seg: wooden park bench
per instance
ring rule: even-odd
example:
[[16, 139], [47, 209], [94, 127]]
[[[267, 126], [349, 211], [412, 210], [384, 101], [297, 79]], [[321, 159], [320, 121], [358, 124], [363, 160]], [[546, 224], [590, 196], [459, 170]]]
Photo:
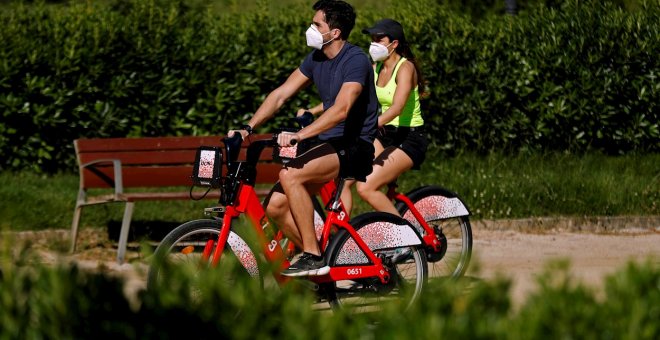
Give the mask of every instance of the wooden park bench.
[[[75, 251], [79, 224], [83, 206], [120, 202], [125, 204], [118, 245], [117, 259], [120, 264], [124, 261], [129, 231], [135, 202], [140, 201], [190, 200], [191, 177], [197, 149], [201, 146], [222, 146], [222, 136], [208, 136], [202, 137], [189, 136], [183, 137], [106, 138], [76, 139], [74, 144], [79, 170], [80, 184], [71, 229], [71, 252]], [[272, 150], [263, 150], [257, 170], [256, 184], [265, 183], [274, 184], [277, 180], [281, 165], [272, 161]], [[219, 199], [219, 190], [211, 189], [205, 198]], [[250, 135], [250, 141], [269, 138], [273, 135]], [[88, 189], [99, 189], [100, 194], [88, 195]], [[267, 195], [268, 189], [256, 190], [259, 195]], [[241, 155], [244, 155], [248, 143], [244, 143]], [[155, 192], [152, 188], [169, 188]]]

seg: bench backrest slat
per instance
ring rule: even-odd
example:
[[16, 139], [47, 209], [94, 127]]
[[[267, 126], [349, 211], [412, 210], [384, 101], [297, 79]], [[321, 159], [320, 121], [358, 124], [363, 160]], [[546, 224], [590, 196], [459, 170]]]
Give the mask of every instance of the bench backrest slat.
[[[100, 159], [119, 159], [122, 163], [122, 175], [124, 187], [145, 187], [188, 186], [192, 184], [191, 176], [196, 152], [199, 146], [221, 146], [221, 136], [207, 136], [203, 137], [163, 137], [79, 139], [74, 141], [79, 166]], [[111, 162], [95, 167], [101, 175], [94, 173], [88, 169], [81, 169], [81, 188], [108, 188], [112, 186], [101, 177], [114, 178]], [[272, 149], [266, 149], [262, 152], [257, 169], [257, 183], [276, 183], [281, 164], [272, 163]], [[270, 138], [270, 135], [252, 135], [252, 140]], [[243, 145], [238, 159], [244, 159], [247, 145]]]
[[[170, 166], [168, 167], [134, 167], [124, 168], [122, 172], [124, 187], [154, 187], [177, 186], [188, 186], [192, 185], [192, 181], [190, 177], [192, 172], [192, 166]], [[263, 163], [258, 166], [258, 171], [256, 181], [258, 183], [275, 183], [278, 179], [278, 175], [282, 165], [275, 163]], [[100, 177], [89, 170], [85, 169], [82, 174], [86, 178], [85, 183], [85, 188], [107, 188], [112, 187]], [[102, 167], [97, 170], [109, 178], [113, 178], [112, 167]]]
[[84, 139], [78, 139], [74, 141], [77, 147], [77, 153], [113, 151], [133, 151], [166, 150], [175, 150], [188, 149], [195, 150], [200, 146], [217, 145], [221, 145], [222, 136], [190, 136], [186, 137], [154, 137], [132, 138], [106, 138]]

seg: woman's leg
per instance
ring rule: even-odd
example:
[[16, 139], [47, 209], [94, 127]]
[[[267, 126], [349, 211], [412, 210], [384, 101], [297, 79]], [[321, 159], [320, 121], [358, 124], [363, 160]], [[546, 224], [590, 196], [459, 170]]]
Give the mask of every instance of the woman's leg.
[[[352, 186], [357, 182], [354, 180], [346, 180], [344, 188], [341, 197], [342, 203], [348, 215], [351, 216], [352, 206], [352, 190], [351, 192]], [[376, 139], [374, 141], [374, 147], [375, 151], [374, 154], [377, 159], [380, 154], [385, 150], [380, 140]]]
[[391, 147], [386, 149], [376, 158], [372, 172], [367, 178], [367, 182], [361, 182], [357, 184], [357, 190], [360, 197], [369, 203], [375, 210], [387, 212], [398, 215], [398, 213], [393, 203], [380, 189], [385, 185], [393, 181], [406, 171], [412, 168], [413, 164], [412, 160], [405, 152], [398, 148]]
[[351, 216], [352, 205], [353, 201], [352, 192], [352, 187], [356, 181], [354, 180], [346, 180], [342, 191], [341, 198], [342, 204], [345, 210], [349, 217]]

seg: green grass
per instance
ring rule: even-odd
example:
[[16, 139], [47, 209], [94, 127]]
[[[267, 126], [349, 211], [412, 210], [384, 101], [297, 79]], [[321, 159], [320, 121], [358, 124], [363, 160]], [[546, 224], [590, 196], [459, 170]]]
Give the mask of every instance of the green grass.
[[[465, 201], [476, 219], [517, 218], [547, 216], [604, 216], [627, 215], [655, 215], [660, 213], [660, 155], [654, 154], [639, 156], [620, 156], [616, 157], [594, 154], [580, 156], [560, 154], [522, 154], [514, 156], [505, 156], [494, 154], [483, 156], [470, 154], [442, 160], [438, 155], [429, 155], [421, 170], [408, 172], [402, 176], [399, 182], [401, 191], [406, 192], [420, 185], [437, 185], [455, 192]], [[369, 209], [358, 201], [356, 210], [363, 211]]]
[[[430, 154], [420, 171], [411, 171], [403, 175], [399, 181], [401, 191], [406, 192], [422, 185], [435, 184], [456, 192], [466, 203], [473, 214], [473, 219], [519, 218], [553, 216], [599, 216], [660, 215], [660, 154], [619, 156], [615, 157], [595, 154], [581, 156], [561, 154], [539, 154], [508, 156], [494, 154], [483, 156], [467, 154], [444, 159], [437, 155]], [[70, 226], [78, 188], [78, 174], [60, 174], [52, 176], [5, 172], [0, 174], [0, 229], [27, 230], [53, 228], [66, 228]], [[213, 200], [197, 201], [137, 202], [133, 221], [169, 221], [180, 222], [202, 217], [202, 208], [215, 204]], [[106, 204], [86, 207], [83, 211], [82, 226], [104, 226], [110, 221], [121, 221], [124, 204]], [[369, 207], [355, 196], [355, 213], [370, 211]]]

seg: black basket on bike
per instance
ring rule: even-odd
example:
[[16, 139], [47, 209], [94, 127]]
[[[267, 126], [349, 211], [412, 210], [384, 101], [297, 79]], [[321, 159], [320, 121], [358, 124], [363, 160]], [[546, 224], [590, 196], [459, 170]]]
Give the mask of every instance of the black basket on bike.
[[197, 149], [192, 176], [193, 185], [214, 188], [220, 188], [222, 181], [222, 161], [223, 157], [221, 147], [202, 146]]

